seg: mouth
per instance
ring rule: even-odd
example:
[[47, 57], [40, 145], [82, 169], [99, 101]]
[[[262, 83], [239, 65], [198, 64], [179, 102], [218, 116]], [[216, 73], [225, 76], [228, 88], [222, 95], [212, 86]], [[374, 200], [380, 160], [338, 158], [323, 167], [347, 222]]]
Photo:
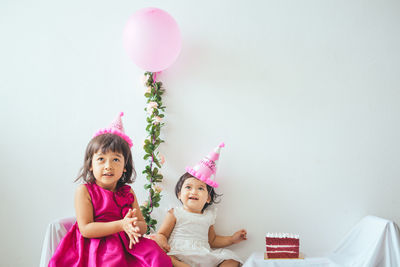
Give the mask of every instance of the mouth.
[[111, 173], [106, 173], [104, 174], [103, 175], [103, 176], [108, 177], [112, 177], [115, 175]]
[[196, 197], [190, 197], [187, 199], [192, 200], [200, 200]]

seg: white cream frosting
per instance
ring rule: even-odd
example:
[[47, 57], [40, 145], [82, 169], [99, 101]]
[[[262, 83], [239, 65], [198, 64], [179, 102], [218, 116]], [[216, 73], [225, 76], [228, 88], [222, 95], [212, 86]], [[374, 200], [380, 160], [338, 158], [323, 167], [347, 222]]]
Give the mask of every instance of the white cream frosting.
[[290, 248], [294, 247], [298, 247], [300, 246], [290, 245], [266, 245], [266, 247], [275, 248], [281, 248], [290, 247]]
[[301, 237], [297, 234], [285, 233], [269, 233], [269, 231], [266, 235], [266, 237], [277, 238], [293, 238], [298, 239]]

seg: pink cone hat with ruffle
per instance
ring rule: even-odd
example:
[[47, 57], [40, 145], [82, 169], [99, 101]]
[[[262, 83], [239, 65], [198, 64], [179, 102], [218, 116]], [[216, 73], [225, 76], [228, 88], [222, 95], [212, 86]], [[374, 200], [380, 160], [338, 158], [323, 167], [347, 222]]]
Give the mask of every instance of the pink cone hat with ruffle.
[[186, 167], [186, 171], [194, 177], [204, 182], [212, 187], [217, 188], [218, 184], [215, 180], [216, 168], [217, 162], [219, 158], [221, 148], [225, 146], [225, 145], [226, 144], [222, 143], [217, 147], [192, 168], [193, 167]]
[[114, 120], [110, 125], [108, 128], [104, 128], [100, 129], [94, 134], [93, 138], [100, 135], [109, 133], [117, 135], [124, 139], [128, 144], [130, 148], [133, 146], [133, 142], [132, 141], [125, 133], [121, 118], [124, 114], [125, 113], [121, 112], [120, 113]]

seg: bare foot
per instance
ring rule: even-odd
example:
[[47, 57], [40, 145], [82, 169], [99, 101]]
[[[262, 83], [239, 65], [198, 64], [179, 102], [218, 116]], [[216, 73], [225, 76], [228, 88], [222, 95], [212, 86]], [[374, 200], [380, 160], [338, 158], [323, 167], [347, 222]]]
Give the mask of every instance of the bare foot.
[[241, 264], [240, 263], [236, 261], [231, 259], [232, 260], [227, 260], [223, 261], [220, 265], [217, 266], [221, 267], [237, 267]]

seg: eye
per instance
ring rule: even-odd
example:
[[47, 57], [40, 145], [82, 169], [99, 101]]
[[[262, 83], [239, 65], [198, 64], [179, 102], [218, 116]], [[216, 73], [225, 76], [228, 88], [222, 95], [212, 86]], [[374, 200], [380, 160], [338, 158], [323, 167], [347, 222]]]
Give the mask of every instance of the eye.
[[103, 161], [105, 159], [102, 157], [97, 158], [98, 161]]
[[185, 189], [190, 189], [190, 186], [185, 186]]
[[202, 187], [200, 187], [199, 190], [204, 190], [204, 188]]
[[116, 158], [114, 158], [115, 163], [116, 162], [120, 162], [120, 159]]

